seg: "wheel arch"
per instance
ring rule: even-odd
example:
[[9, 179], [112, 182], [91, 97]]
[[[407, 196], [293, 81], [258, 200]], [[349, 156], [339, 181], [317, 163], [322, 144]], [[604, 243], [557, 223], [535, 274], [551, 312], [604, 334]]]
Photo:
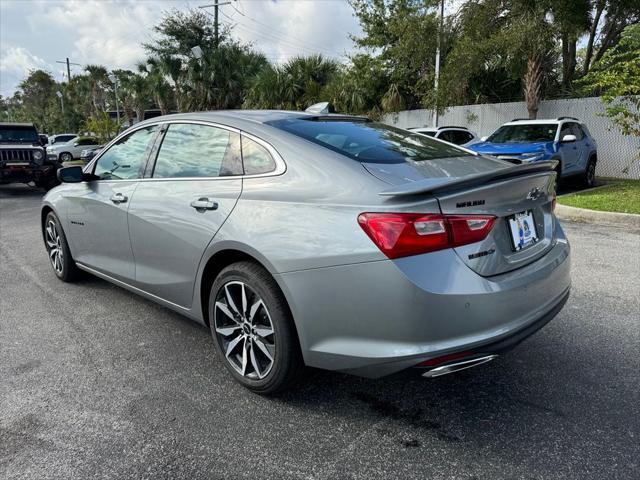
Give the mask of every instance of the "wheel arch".
[[274, 276], [274, 268], [269, 262], [256, 252], [251, 252], [239, 245], [226, 245], [222, 248], [220, 248], [208, 257], [201, 271], [198, 294], [199, 294], [199, 304], [202, 314], [202, 319], [205, 325], [209, 326], [210, 322], [208, 309], [209, 305], [209, 299], [211, 286], [220, 272], [227, 266], [240, 261], [249, 261], [255, 263], [265, 269], [274, 279], [281, 293], [285, 299], [290, 314], [292, 313], [287, 296], [276, 276]]
[[55, 214], [54, 210], [50, 205], [46, 204], [42, 206], [41, 213], [40, 223], [41, 229], [41, 233], [43, 237], [43, 241], [44, 239], [44, 226], [47, 215], [52, 212]]

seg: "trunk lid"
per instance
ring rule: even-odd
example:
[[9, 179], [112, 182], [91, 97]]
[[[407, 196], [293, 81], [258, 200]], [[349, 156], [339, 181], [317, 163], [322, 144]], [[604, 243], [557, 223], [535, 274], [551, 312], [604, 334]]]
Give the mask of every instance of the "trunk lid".
[[[483, 241], [454, 248], [463, 262], [481, 276], [491, 276], [511, 271], [529, 264], [544, 255], [554, 245], [554, 217], [552, 211], [552, 203], [555, 196], [555, 162], [539, 162], [528, 165], [514, 165], [490, 158], [466, 156], [442, 159], [437, 162], [410, 162], [399, 164], [363, 164], [370, 173], [395, 186], [382, 192], [381, 195], [394, 197], [431, 194], [438, 200], [442, 213], [455, 215], [480, 214], [497, 216], [496, 221], [490, 233]], [[534, 226], [523, 220], [515, 225], [527, 224], [527, 228], [534, 228], [537, 241], [519, 250], [515, 247], [509, 219], [520, 213], [530, 213]], [[518, 228], [514, 227], [517, 235]]]

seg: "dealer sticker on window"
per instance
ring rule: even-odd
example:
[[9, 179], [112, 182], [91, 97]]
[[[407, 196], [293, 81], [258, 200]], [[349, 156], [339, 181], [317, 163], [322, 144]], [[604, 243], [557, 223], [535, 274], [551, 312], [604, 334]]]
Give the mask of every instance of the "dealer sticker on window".
[[530, 211], [525, 211], [512, 216], [508, 219], [512, 237], [513, 247], [516, 252], [536, 243], [538, 238], [532, 212]]

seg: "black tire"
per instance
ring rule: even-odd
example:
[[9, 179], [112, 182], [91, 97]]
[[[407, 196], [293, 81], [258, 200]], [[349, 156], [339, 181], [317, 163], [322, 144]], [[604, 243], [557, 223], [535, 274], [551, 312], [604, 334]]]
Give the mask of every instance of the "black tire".
[[[55, 274], [59, 279], [65, 282], [71, 282], [79, 278], [81, 273], [71, 255], [65, 235], [58, 217], [53, 212], [49, 212], [45, 220], [43, 227], [43, 238], [50, 263]], [[58, 257], [58, 262], [54, 261], [54, 255], [51, 251], [55, 248], [62, 252], [61, 257]], [[55, 226], [55, 233], [48, 231], [52, 222]], [[56, 247], [52, 246], [55, 242]]]
[[60, 163], [68, 162], [73, 160], [73, 156], [71, 153], [67, 152], [64, 152], [59, 155], [59, 159]]
[[590, 158], [584, 173], [583, 176], [583, 186], [586, 188], [592, 188], [595, 184], [596, 158]]
[[[238, 383], [255, 393], [266, 395], [277, 393], [289, 388], [298, 379], [304, 368], [295, 326], [285, 298], [271, 275], [261, 266], [248, 260], [229, 265], [223, 269], [212, 284], [209, 300], [209, 310], [210, 327], [216, 350], [222, 362]], [[242, 333], [248, 320], [251, 303], [257, 303], [261, 299], [265, 308], [254, 312], [254, 319], [259, 313], [270, 322], [273, 334], [269, 334], [269, 347], [273, 341], [273, 354], [270, 367], [265, 368], [265, 376], [260, 378], [260, 371], [252, 366], [261, 353], [250, 337], [260, 341], [264, 347], [267, 342], [264, 338], [253, 335], [253, 326], [250, 332]], [[240, 288], [246, 295], [245, 308], [236, 308], [244, 311], [244, 316], [240, 317], [233, 312], [236, 319], [229, 321], [231, 317], [224, 314], [216, 304], [217, 300], [229, 306], [227, 299], [228, 290], [224, 288]], [[253, 348], [255, 356], [245, 362], [244, 374], [237, 370], [238, 365], [233, 362], [234, 358], [238, 360], [240, 350], [245, 355], [244, 359], [251, 355]], [[216, 330], [217, 324], [220, 328], [225, 320], [232, 329], [237, 329], [237, 333], [223, 335]], [[237, 339], [235, 335], [248, 337], [236, 343], [237, 347], [231, 351], [237, 352], [226, 356], [227, 348]], [[253, 372], [254, 378], [249, 378]]]

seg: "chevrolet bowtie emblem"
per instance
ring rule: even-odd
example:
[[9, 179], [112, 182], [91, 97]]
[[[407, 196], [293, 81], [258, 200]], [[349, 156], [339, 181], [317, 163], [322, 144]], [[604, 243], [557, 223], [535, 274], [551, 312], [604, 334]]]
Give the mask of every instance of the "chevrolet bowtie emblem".
[[541, 189], [537, 187], [536, 187], [531, 190], [528, 193], [526, 197], [529, 200], [534, 201], [538, 199], [542, 194], [543, 193]]

